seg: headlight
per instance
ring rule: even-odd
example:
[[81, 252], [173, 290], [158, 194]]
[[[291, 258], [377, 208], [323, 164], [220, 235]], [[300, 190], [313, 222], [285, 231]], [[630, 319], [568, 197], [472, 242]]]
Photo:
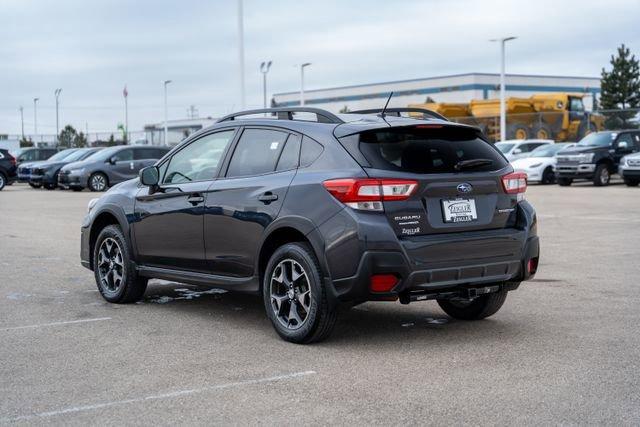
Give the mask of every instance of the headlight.
[[579, 157], [579, 162], [582, 163], [591, 163], [593, 160], [595, 153], [588, 153], [584, 154], [581, 154]]
[[84, 168], [80, 168], [78, 169], [74, 169], [70, 170], [70, 174], [78, 175], [83, 174], [84, 170]]
[[535, 163], [537, 164], [530, 165], [529, 168], [534, 169], [539, 167], [542, 166], [542, 163]]
[[90, 213], [93, 208], [96, 204], [98, 202], [99, 198], [93, 198], [88, 202], [87, 209], [87, 213]]
[[628, 160], [627, 156], [626, 156], [621, 159], [620, 164], [623, 166], [629, 166]]

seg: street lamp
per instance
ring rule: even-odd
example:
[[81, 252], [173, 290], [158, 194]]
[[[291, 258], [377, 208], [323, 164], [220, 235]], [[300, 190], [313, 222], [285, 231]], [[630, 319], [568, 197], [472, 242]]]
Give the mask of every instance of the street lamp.
[[35, 98], [33, 99], [34, 107], [34, 138], [37, 137], [38, 132], [37, 127], [37, 102], [39, 99], [40, 98]]
[[167, 93], [167, 88], [168, 84], [172, 82], [172, 80], [165, 80], [164, 83], [164, 141], [165, 145], [168, 145], [168, 114]]
[[59, 97], [62, 90], [63, 89], [59, 88], [54, 91], [55, 96], [56, 108], [56, 145], [60, 144], [59, 143]]
[[506, 42], [517, 38], [513, 36], [502, 38], [489, 40], [492, 42], [501, 42], [501, 62], [500, 85], [500, 140], [505, 142], [506, 138], [506, 116], [505, 93], [505, 46]]
[[241, 109], [244, 110], [246, 102], [245, 97], [245, 70], [244, 47], [244, 36], [243, 13], [243, 0], [237, 0], [238, 36], [238, 50], [239, 68], [240, 90], [240, 101]]
[[300, 99], [300, 105], [304, 107], [304, 70], [306, 67], [311, 65], [311, 63], [304, 63], [300, 65], [301, 77]]
[[271, 60], [267, 62], [262, 62], [260, 66], [260, 71], [263, 75], [263, 108], [267, 109], [267, 74], [269, 71], [272, 64]]

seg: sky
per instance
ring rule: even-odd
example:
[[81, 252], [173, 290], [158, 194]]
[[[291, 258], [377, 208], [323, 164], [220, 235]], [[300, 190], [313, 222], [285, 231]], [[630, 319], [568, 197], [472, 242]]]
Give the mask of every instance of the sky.
[[[305, 88], [311, 89], [472, 72], [499, 72], [499, 46], [488, 39], [506, 36], [518, 36], [507, 47], [507, 73], [585, 76], [598, 77], [621, 42], [640, 58], [640, 0], [577, 1], [571, 0], [480, 0], [370, 0], [364, 1], [244, 0], [246, 107], [262, 107], [262, 76], [259, 71], [261, 61], [274, 61], [268, 76], [268, 94], [300, 90], [298, 63], [312, 62], [305, 74]], [[169, 119], [186, 118], [189, 105], [195, 105], [201, 117], [215, 117], [240, 109], [238, 50], [237, 0], [0, 0], [0, 134], [20, 134], [20, 106], [24, 107], [25, 133], [34, 133], [33, 98], [38, 97], [38, 132], [55, 134], [55, 89], [60, 87], [60, 127], [68, 123], [81, 130], [114, 132], [124, 120], [124, 102], [122, 92], [126, 83], [129, 94], [129, 130], [134, 131], [163, 120], [163, 80], [173, 80], [168, 87]]]

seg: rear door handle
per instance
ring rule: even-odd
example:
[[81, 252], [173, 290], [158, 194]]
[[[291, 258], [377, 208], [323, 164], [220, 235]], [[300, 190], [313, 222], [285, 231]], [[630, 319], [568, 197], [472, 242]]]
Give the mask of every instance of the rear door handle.
[[193, 194], [186, 200], [190, 203], [195, 206], [196, 205], [204, 202], [204, 197], [201, 195], [197, 193], [195, 194]]
[[278, 195], [271, 192], [266, 192], [258, 197], [258, 200], [266, 204], [268, 204], [277, 200], [278, 200]]

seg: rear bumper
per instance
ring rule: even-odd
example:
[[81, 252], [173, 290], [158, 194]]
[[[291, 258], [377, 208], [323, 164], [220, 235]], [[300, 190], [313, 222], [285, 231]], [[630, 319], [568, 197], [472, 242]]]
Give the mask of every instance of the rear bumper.
[[[402, 301], [414, 295], [435, 295], [443, 293], [465, 295], [471, 290], [484, 286], [497, 284], [514, 290], [520, 282], [532, 278], [536, 272], [530, 273], [528, 266], [531, 259], [537, 268], [540, 250], [534, 209], [525, 202], [516, 228], [429, 235], [398, 240], [395, 245], [376, 245], [365, 245], [356, 263], [355, 273], [332, 280], [334, 296], [339, 301], [356, 303], [375, 300], [393, 300], [398, 298]], [[399, 280], [390, 292], [380, 293], [370, 291], [371, 276], [379, 274], [394, 274]], [[354, 245], [350, 252], [356, 252]]]

